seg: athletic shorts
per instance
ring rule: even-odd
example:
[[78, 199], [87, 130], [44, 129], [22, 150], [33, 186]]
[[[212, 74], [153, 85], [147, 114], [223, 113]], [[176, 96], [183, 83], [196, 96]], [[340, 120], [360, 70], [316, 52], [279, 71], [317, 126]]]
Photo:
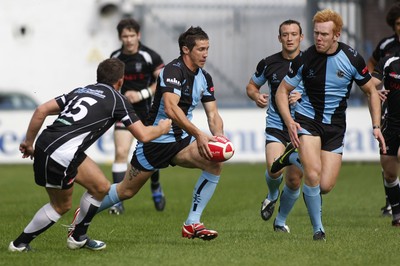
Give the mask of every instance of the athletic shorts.
[[[147, 125], [146, 119], [148, 114], [146, 110], [135, 110], [136, 115], [137, 115], [144, 125]], [[117, 121], [114, 126], [114, 130], [127, 130], [127, 129], [123, 123], [122, 121]]]
[[34, 161], [33, 165], [35, 181], [37, 185], [45, 187], [63, 189], [68, 189], [72, 187], [76, 176], [78, 171], [77, 170], [80, 164], [84, 161], [87, 156], [85, 153], [81, 153], [78, 157], [73, 160], [67, 168], [61, 165], [54, 160], [46, 153], [41, 149], [35, 146], [34, 157]]
[[383, 154], [381, 148], [380, 150], [380, 154], [382, 155], [397, 156], [398, 151], [400, 146], [400, 131], [396, 130], [391, 130], [387, 128], [382, 132], [382, 133], [385, 140], [386, 147], [387, 149], [387, 153], [385, 154]]
[[175, 166], [172, 162], [173, 157], [195, 140], [195, 139], [189, 136], [179, 141], [170, 143], [153, 143], [155, 142], [143, 143], [139, 142], [136, 147], [131, 160], [131, 165], [135, 168], [141, 170], [147, 171], [151, 171], [159, 169], [166, 168], [170, 165]]
[[343, 154], [344, 143], [344, 139], [346, 128], [346, 123], [338, 124], [325, 124], [314, 120], [297, 113], [295, 113], [295, 121], [300, 124], [302, 129], [298, 133], [299, 136], [306, 135], [319, 136], [321, 140], [321, 150], [322, 150], [339, 154]]
[[290, 142], [290, 138], [287, 130], [282, 130], [275, 128], [271, 128], [267, 127], [265, 130], [265, 134], [266, 140], [265, 145], [269, 144], [267, 143], [279, 142], [283, 144], [283, 145], [287, 145], [288, 142]]

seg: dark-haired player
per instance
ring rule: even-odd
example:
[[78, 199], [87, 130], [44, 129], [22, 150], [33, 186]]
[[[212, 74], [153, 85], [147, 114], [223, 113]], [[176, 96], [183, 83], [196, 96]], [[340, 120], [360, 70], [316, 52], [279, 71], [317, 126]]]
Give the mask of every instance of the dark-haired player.
[[[171, 124], [170, 120], [162, 120], [158, 125], [146, 127], [139, 119], [126, 98], [118, 92], [123, 83], [124, 63], [117, 59], [107, 59], [99, 64], [97, 71], [97, 83], [78, 88], [68, 93], [51, 100], [37, 107], [32, 117], [27, 131], [25, 140], [19, 145], [23, 158], [34, 158], [33, 166], [35, 181], [38, 185], [44, 187], [49, 197], [49, 202], [39, 209], [20, 235], [9, 244], [9, 250], [15, 252], [29, 251], [31, 241], [51, 227], [55, 223], [71, 208], [73, 191], [75, 182], [88, 189], [81, 198], [79, 215], [75, 219], [76, 223], [74, 230], [71, 230], [67, 240], [67, 247], [71, 249], [78, 249], [84, 247], [94, 250], [101, 250], [107, 246], [104, 242], [90, 239], [86, 234], [91, 221], [110, 187], [110, 183], [97, 164], [86, 155], [85, 151], [114, 124], [117, 120], [121, 120], [131, 133], [141, 141], [148, 141], [154, 139], [167, 132]], [[50, 115], [58, 115], [57, 119], [40, 134], [35, 142], [36, 137], [45, 119]]]
[[[121, 19], [117, 26], [118, 36], [123, 46], [111, 54], [111, 58], [117, 58], [125, 63], [124, 83], [121, 89], [121, 93], [125, 95], [131, 103], [137, 115], [141, 120], [145, 124], [155, 90], [157, 78], [164, 64], [160, 55], [140, 42], [141, 37], [140, 24], [135, 20], [131, 18]], [[112, 177], [114, 183], [118, 183], [123, 179], [128, 166], [128, 157], [133, 141], [133, 137], [120, 120], [115, 124], [114, 131], [115, 157], [112, 167]], [[150, 186], [155, 207], [159, 211], [163, 211], [166, 203], [165, 197], [160, 182], [160, 174], [157, 170], [151, 177], [151, 182]], [[118, 215], [124, 212], [122, 201], [109, 209], [109, 213]]]

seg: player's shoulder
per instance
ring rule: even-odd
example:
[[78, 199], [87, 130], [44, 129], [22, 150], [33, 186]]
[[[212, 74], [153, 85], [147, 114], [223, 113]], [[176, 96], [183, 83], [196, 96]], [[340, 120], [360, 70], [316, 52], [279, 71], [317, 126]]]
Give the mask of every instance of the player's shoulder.
[[147, 46], [141, 43], [140, 42], [139, 51], [146, 52], [153, 56], [160, 56], [154, 49], [150, 48]]
[[378, 65], [381, 64], [383, 69], [384, 68], [391, 66], [396, 66], [397, 69], [399, 65], [400, 57], [399, 53], [397, 53], [393, 55], [388, 55], [380, 59], [380, 62], [379, 60]]
[[396, 34], [392, 34], [394, 35], [387, 36], [383, 38], [379, 41], [377, 46], [378, 46], [379, 49], [384, 50], [387, 46], [392, 44], [396, 42], [397, 39], [398, 41], [398, 38]]
[[120, 48], [116, 50], [111, 53], [110, 58], [119, 58], [119, 57], [122, 53], [122, 48]]
[[271, 55], [267, 56], [264, 58], [260, 60], [258, 64], [261, 65], [267, 66], [275, 63], [283, 61], [285, 59], [282, 56], [281, 52], [278, 52]]
[[354, 48], [349, 45], [342, 42], [338, 42], [339, 47], [338, 51], [343, 51], [350, 60], [353, 60], [355, 58], [363, 58], [359, 52]]

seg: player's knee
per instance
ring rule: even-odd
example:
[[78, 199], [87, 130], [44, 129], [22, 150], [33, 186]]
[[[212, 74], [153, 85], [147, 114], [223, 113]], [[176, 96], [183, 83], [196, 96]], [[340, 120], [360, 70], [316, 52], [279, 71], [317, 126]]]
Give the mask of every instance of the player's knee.
[[105, 182], [99, 182], [92, 190], [88, 190], [89, 194], [93, 195], [94, 198], [98, 200], [100, 200], [104, 198], [106, 196], [110, 189], [110, 182], [107, 180], [103, 181]]
[[334, 185], [332, 184], [320, 184], [320, 188], [321, 194], [326, 194], [330, 192], [334, 187]]
[[68, 212], [72, 207], [72, 202], [66, 201], [68, 202], [64, 202], [56, 204], [57, 205], [53, 204], [54, 211], [55, 210], [58, 214], [62, 215]]
[[102, 182], [102, 185], [101, 183], [97, 189], [98, 193], [99, 194], [103, 196], [103, 197], [106, 196], [110, 188], [110, 182]]
[[291, 179], [286, 178], [286, 186], [292, 190], [296, 190], [300, 188], [301, 184], [301, 179], [299, 178], [300, 179], [295, 179], [291, 178]]
[[208, 172], [215, 175], [219, 176], [221, 174], [222, 170], [223, 163], [221, 162], [213, 162], [209, 164], [208, 165], [207, 169], [204, 169]]
[[115, 162], [122, 163], [123, 163], [127, 162], [128, 154], [129, 150], [117, 150], [115, 153]]

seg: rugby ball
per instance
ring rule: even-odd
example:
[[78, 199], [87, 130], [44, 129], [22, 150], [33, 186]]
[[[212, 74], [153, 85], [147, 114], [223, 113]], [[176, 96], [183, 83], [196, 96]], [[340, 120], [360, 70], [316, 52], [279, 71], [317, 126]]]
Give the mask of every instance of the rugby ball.
[[222, 137], [216, 137], [216, 141], [209, 141], [208, 145], [212, 155], [211, 161], [221, 162], [229, 160], [234, 154], [234, 147], [232, 143], [229, 139]]

